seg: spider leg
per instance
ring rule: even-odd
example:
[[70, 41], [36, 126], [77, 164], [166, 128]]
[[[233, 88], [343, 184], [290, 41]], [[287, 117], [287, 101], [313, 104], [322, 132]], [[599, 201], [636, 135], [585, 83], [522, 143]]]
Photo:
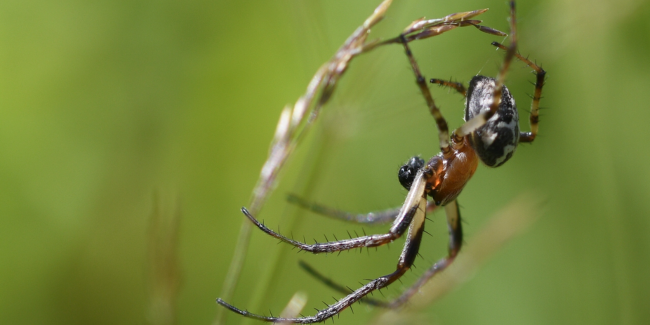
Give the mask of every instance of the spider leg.
[[[269, 235], [303, 250], [314, 253], [328, 253], [347, 250], [362, 247], [377, 247], [389, 243], [402, 236], [406, 231], [420, 208], [426, 213], [426, 199], [421, 203], [427, 180], [425, 174], [431, 172], [423, 169], [419, 171], [403, 205], [388, 233], [357, 237], [348, 239], [322, 243], [309, 244], [294, 240], [284, 236], [270, 229], [250, 214], [246, 208], [242, 208], [242, 212], [261, 230]], [[420, 207], [423, 203], [424, 207]]]
[[402, 305], [410, 299], [415, 294], [419, 291], [421, 287], [425, 284], [435, 275], [442, 271], [453, 262], [461, 248], [463, 239], [463, 235], [461, 217], [457, 200], [455, 200], [445, 205], [445, 208], [449, 230], [450, 239], [448, 252], [448, 256], [439, 260], [424, 273], [413, 285], [394, 300], [384, 305], [389, 308], [396, 308]]
[[[254, 314], [237, 308], [218, 298], [217, 303], [243, 316], [265, 321], [270, 322], [284, 322], [299, 323], [303, 324], [321, 322], [338, 314], [342, 311], [372, 292], [385, 287], [397, 280], [411, 267], [418, 253], [424, 228], [424, 223], [426, 215], [426, 204], [427, 204], [425, 187], [426, 183], [423, 170], [418, 173], [419, 176], [409, 192], [403, 210], [414, 211], [411, 221], [407, 226], [408, 230], [406, 241], [398, 262], [396, 270], [392, 273], [375, 279], [324, 309], [318, 311], [316, 315], [312, 316], [297, 318], [292, 318], [270, 317]], [[404, 218], [404, 214], [400, 213], [400, 217]]]
[[461, 248], [463, 240], [463, 234], [461, 218], [458, 201], [457, 199], [445, 205], [445, 211], [447, 219], [448, 228], [450, 239], [448, 251], [448, 255], [453, 258], [455, 258]]
[[493, 92], [491, 105], [489, 110], [477, 115], [473, 118], [454, 131], [455, 136], [460, 139], [487, 123], [488, 120], [497, 112], [501, 99], [506, 75], [513, 58], [517, 52], [516, 16], [515, 11], [515, 2], [510, 0], [510, 16], [511, 42], [509, 47], [505, 48], [506, 52], [504, 61], [497, 76]]
[[[327, 286], [343, 294], [347, 295], [352, 293], [355, 291], [348, 287], [340, 284], [318, 272], [317, 270], [305, 262], [303, 261], [299, 261], [299, 266], [309, 274]], [[385, 307], [387, 306], [386, 302], [380, 301], [375, 299], [364, 297], [360, 301], [374, 306]]]
[[451, 148], [449, 142], [449, 131], [447, 123], [442, 114], [436, 105], [424, 77], [421, 73], [416, 61], [411, 51], [404, 33], [400, 37], [400, 41], [404, 46], [406, 55], [409, 60], [413, 71], [416, 77], [416, 82], [429, 108], [431, 114], [435, 119], [439, 133], [439, 143], [441, 152], [447, 157], [451, 154]]
[[[289, 194], [287, 197], [288, 202], [295, 204], [303, 208], [328, 217], [355, 223], [366, 224], [384, 224], [394, 221], [399, 214], [400, 208], [395, 208], [377, 212], [372, 212], [364, 214], [355, 214], [335, 209], [306, 200], [293, 194]], [[431, 212], [435, 210], [436, 207], [435, 202], [429, 202], [427, 206], [427, 212]]]
[[454, 89], [464, 97], [466, 97], [466, 91], [467, 91], [465, 87], [462, 83], [450, 81], [439, 79], [432, 78], [431, 80], [430, 78], [430, 83], [439, 84], [440, 86], [447, 87]]
[[[387, 302], [366, 298], [360, 301], [375, 306], [389, 308], [395, 308], [399, 307], [409, 300], [415, 293], [435, 275], [443, 270], [452, 263], [462, 246], [463, 236], [461, 219], [458, 202], [455, 200], [445, 205], [450, 238], [448, 256], [443, 258], [438, 261], [431, 267], [408, 289], [397, 298], [391, 302]], [[337, 291], [344, 293], [350, 293], [350, 289], [337, 283], [321, 274], [312, 267], [301, 261], [300, 266], [313, 276], [329, 287]]]
[[[519, 140], [521, 142], [533, 142], [538, 132], [539, 114], [539, 103], [541, 99], [542, 89], [544, 85], [546, 71], [541, 67], [517, 53], [514, 55], [521, 61], [528, 65], [530, 68], [534, 70], [536, 77], [535, 90], [531, 107], [530, 115], [529, 119], [531, 132], [521, 132]], [[500, 49], [507, 51], [507, 48], [498, 42], [492, 42], [493, 45]]]

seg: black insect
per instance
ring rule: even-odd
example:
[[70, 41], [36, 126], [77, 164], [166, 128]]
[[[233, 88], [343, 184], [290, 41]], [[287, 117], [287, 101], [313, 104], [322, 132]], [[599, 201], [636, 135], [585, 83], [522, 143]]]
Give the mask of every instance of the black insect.
[[[262, 231], [302, 250], [314, 253], [328, 253], [364, 247], [375, 247], [387, 244], [406, 234], [406, 241], [394, 272], [373, 280], [354, 291], [330, 283], [331, 286], [348, 295], [312, 316], [296, 318], [269, 317], [255, 314], [239, 309], [218, 298], [218, 303], [234, 312], [244, 316], [270, 322], [314, 323], [328, 319], [362, 299], [373, 304], [391, 308], [400, 306], [412, 296], [433, 276], [448, 266], [456, 257], [461, 247], [463, 236], [457, 198], [460, 193], [477, 168], [479, 160], [488, 166], [498, 167], [512, 157], [519, 142], [533, 142], [538, 132], [538, 113], [545, 72], [542, 68], [517, 53], [515, 2], [510, 1], [510, 14], [511, 44], [507, 47], [495, 42], [491, 44], [505, 51], [505, 59], [496, 78], [477, 76], [472, 79], [467, 90], [462, 84], [432, 78], [430, 82], [454, 89], [466, 97], [465, 110], [465, 123], [449, 135], [447, 123], [434, 102], [427, 85], [412, 54], [405, 37], [401, 35], [401, 41], [416, 77], [416, 82], [437, 125], [441, 152], [426, 162], [418, 157], [411, 158], [398, 172], [399, 182], [409, 191], [402, 208], [374, 214], [356, 216], [336, 211], [306, 202], [294, 197], [294, 202], [321, 213], [348, 220], [364, 223], [378, 223], [394, 221], [388, 233], [313, 244], [304, 243], [283, 236], [268, 228], [256, 219], [243, 207], [242, 212]], [[418, 253], [423, 232], [426, 212], [440, 206], [445, 206], [450, 237], [448, 256], [438, 261], [422, 275], [418, 281], [396, 299], [390, 302], [381, 302], [363, 297], [374, 291], [385, 287], [397, 280], [411, 267]], [[518, 115], [514, 99], [504, 84], [505, 77], [514, 56], [534, 70], [536, 77], [535, 89], [530, 112], [530, 132], [519, 132]], [[323, 279], [317, 272], [306, 266], [310, 273]], [[427, 197], [431, 198], [431, 202], [427, 202]]]

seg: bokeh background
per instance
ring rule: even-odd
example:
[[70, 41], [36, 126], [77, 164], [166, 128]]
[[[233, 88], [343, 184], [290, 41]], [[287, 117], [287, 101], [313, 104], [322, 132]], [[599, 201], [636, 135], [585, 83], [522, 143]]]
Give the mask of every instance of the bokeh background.
[[[0, 324], [161, 324], [171, 319], [179, 324], [211, 324], [242, 220], [239, 208], [248, 204], [282, 107], [297, 100], [315, 71], [372, 11], [380, 1], [82, 1], [2, 1], [0, 5]], [[491, 258], [469, 281], [423, 311], [414, 322], [436, 324], [646, 324], [650, 322], [650, 194], [648, 90], [650, 86], [650, 2], [639, 0], [547, 0], [518, 2], [519, 51], [543, 64], [548, 73], [538, 140], [532, 145], [522, 145], [509, 163], [495, 170], [481, 166], [460, 197], [468, 242], [494, 214], [522, 192], [533, 190], [545, 198], [541, 219]], [[259, 216], [271, 226], [321, 240], [332, 233], [344, 238], [347, 230], [362, 232], [359, 226], [320, 217], [287, 204], [284, 196], [292, 192], [331, 206], [355, 212], [374, 211], [401, 205], [406, 192], [397, 184], [396, 169], [413, 154], [428, 157], [436, 153], [436, 132], [400, 47], [386, 47], [354, 61], [314, 129], [287, 164], [278, 187]], [[255, 230], [232, 304], [257, 312], [278, 314], [296, 290], [308, 294], [306, 313], [339, 296], [297, 268], [301, 258], [344, 284], [356, 287], [359, 281], [393, 271], [402, 241], [376, 252], [321, 256], [300, 254]], [[495, 75], [503, 56], [489, 44], [503, 39], [465, 27], [412, 45], [425, 76], [469, 81], [476, 73]], [[372, 35], [379, 37], [394, 36], [413, 19], [487, 7], [492, 9], [480, 17], [487, 25], [507, 32], [507, 6], [503, 0], [397, 1]], [[435, 214], [427, 226], [433, 236], [425, 238], [418, 266], [425, 266], [444, 255], [447, 241], [443, 214]], [[515, 62], [507, 81], [518, 102], [524, 130], [533, 77], [525, 65]], [[445, 89], [431, 88], [452, 128], [461, 125], [463, 99]], [[372, 308], [360, 306], [341, 315], [339, 324], [364, 324], [377, 313]], [[394, 298], [425, 269], [421, 267], [383, 293]], [[226, 324], [241, 324], [241, 317], [227, 313]], [[382, 233], [387, 227], [364, 227], [367, 232]]]

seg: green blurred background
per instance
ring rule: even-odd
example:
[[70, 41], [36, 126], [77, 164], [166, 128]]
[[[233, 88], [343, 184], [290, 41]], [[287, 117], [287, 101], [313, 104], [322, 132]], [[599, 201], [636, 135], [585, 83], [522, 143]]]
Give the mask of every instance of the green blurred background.
[[[154, 324], [167, 312], [181, 324], [211, 324], [242, 220], [239, 208], [248, 203], [282, 107], [300, 97], [313, 73], [372, 11], [380, 1], [271, 1], [263, 2], [185, 1], [2, 1], [0, 9], [0, 324]], [[544, 215], [530, 230], [497, 253], [470, 281], [422, 312], [427, 324], [646, 324], [650, 322], [650, 223], [649, 112], [646, 95], [650, 86], [650, 2], [638, 0], [550, 0], [518, 2], [520, 51], [543, 64], [548, 73], [539, 137], [533, 145], [522, 145], [509, 163], [495, 170], [481, 166], [460, 197], [468, 242], [493, 214], [523, 191], [534, 190], [545, 197]], [[400, 206], [406, 194], [395, 178], [398, 166], [416, 153], [426, 157], [436, 154], [436, 132], [400, 47], [385, 47], [354, 61], [318, 123], [285, 168], [280, 184], [260, 215], [270, 225], [322, 240], [324, 234], [342, 236], [361, 227], [320, 217], [288, 205], [283, 198], [291, 192], [355, 213]], [[295, 291], [308, 293], [307, 313], [338, 295], [299, 270], [296, 260], [303, 259], [348, 286], [393, 271], [402, 241], [372, 253], [319, 256], [299, 255], [256, 230], [232, 303], [255, 312], [280, 312]], [[464, 28], [412, 45], [425, 76], [469, 81], [476, 73], [495, 75], [503, 56], [489, 44], [503, 39]], [[392, 37], [416, 17], [436, 18], [458, 11], [491, 8], [482, 17], [484, 24], [507, 32], [507, 6], [504, 0], [397, 1], [372, 35]], [[162, 246], [163, 257], [178, 253], [178, 275], [157, 283], [152, 268], [152, 216], [180, 216], [178, 245]], [[420, 275], [427, 264], [444, 255], [447, 239], [442, 214], [435, 214], [427, 227], [433, 236], [424, 238], [420, 268], [405, 275], [405, 283], [391, 286], [385, 293], [393, 298]], [[530, 70], [518, 61], [513, 66], [507, 82], [525, 117], [533, 88]], [[432, 90], [452, 128], [462, 124], [462, 98], [434, 86]], [[161, 311], [152, 306], [152, 291], [179, 281], [175, 308]], [[362, 324], [374, 315], [372, 308], [362, 306], [342, 313], [339, 324]], [[240, 324], [241, 317], [227, 313], [226, 324]], [[387, 227], [365, 227], [368, 232], [384, 232]]]

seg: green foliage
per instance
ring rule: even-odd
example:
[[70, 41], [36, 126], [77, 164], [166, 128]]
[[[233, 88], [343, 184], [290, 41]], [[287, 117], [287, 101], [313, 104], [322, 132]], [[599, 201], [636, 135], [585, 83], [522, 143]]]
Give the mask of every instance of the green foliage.
[[[180, 279], [177, 313], [178, 324], [211, 324], [242, 219], [239, 208], [248, 203], [282, 108], [303, 93], [309, 79], [379, 2], [308, 1], [231, 2], [67, 1], [5, 1], [0, 3], [0, 324], [139, 324], [149, 321], [151, 276], [148, 249], [152, 213], [181, 215], [178, 252]], [[649, 322], [650, 217], [650, 170], [647, 166], [650, 111], [644, 95], [650, 87], [649, 36], [650, 6], [642, 1], [521, 1], [518, 5], [520, 51], [543, 65], [548, 72], [538, 140], [532, 145], [521, 145], [511, 162], [497, 169], [480, 168], [460, 198], [468, 238], [520, 192], [533, 189], [547, 197], [544, 216], [526, 233], [497, 254], [469, 281], [413, 319], [436, 323], [473, 324], [645, 324]], [[306, 138], [283, 172], [281, 183], [260, 215], [270, 226], [320, 240], [333, 233], [340, 237], [360, 227], [326, 219], [287, 205], [283, 197], [289, 192], [308, 192], [312, 200], [358, 213], [401, 205], [405, 193], [397, 182], [397, 168], [412, 155], [430, 156], [436, 153], [436, 132], [400, 47], [387, 47], [354, 62], [310, 137]], [[300, 255], [255, 231], [233, 303], [255, 312], [280, 311], [296, 290], [308, 293], [307, 314], [335, 294], [297, 268], [297, 259], [303, 259], [346, 286], [393, 271], [401, 243], [367, 254], [345, 253], [338, 257]], [[503, 57], [489, 43], [497, 38], [466, 27], [413, 45], [415, 55], [426, 76], [467, 82], [475, 73], [494, 75]], [[490, 11], [480, 17], [487, 26], [507, 31], [507, 10], [504, 1], [396, 2], [372, 35], [392, 37], [413, 19], [489, 7]], [[446, 234], [442, 214], [426, 225], [434, 237], [425, 238], [418, 268], [384, 293], [393, 297], [445, 252]], [[523, 64], [515, 63], [507, 81], [525, 117], [534, 78]], [[431, 88], [452, 128], [461, 125], [462, 99], [457, 95], [435, 87]], [[354, 314], [345, 311], [337, 323], [356, 324], [372, 319], [371, 309], [359, 305]], [[153, 197], [160, 192], [172, 194], [158, 196], [178, 203], [158, 205]], [[282, 256], [272, 271], [268, 268], [274, 255]], [[236, 315], [227, 315], [228, 325], [242, 321]], [[386, 227], [373, 227], [365, 231], [381, 233]], [[257, 282], [273, 271], [271, 281]]]

